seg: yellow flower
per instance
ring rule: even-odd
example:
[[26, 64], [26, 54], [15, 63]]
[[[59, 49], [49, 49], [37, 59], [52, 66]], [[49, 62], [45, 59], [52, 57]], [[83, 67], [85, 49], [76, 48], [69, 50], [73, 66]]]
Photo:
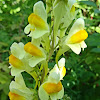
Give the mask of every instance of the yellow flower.
[[56, 93], [62, 90], [62, 85], [60, 81], [56, 84], [57, 83], [50, 83], [50, 82], [43, 84], [43, 87], [45, 91], [49, 94]]
[[11, 45], [10, 50], [11, 48], [11, 55], [9, 57], [9, 63], [11, 64], [10, 69], [11, 67], [11, 75], [14, 76], [15, 76], [20, 73], [24, 71], [30, 72], [29, 71], [33, 70], [29, 64], [29, 59], [33, 58], [31, 57], [33, 56], [27, 56], [29, 55], [25, 52], [24, 48], [24, 44], [20, 42], [21, 43], [15, 43], [15, 42]]
[[64, 89], [62, 84], [60, 80], [62, 80], [66, 73], [65, 62], [65, 58], [61, 58], [58, 63], [58, 67], [56, 63], [54, 67], [52, 70], [51, 70], [49, 75], [47, 81], [42, 84], [39, 89], [39, 96], [41, 100], [49, 100], [49, 95], [51, 99], [51, 100], [55, 100], [60, 99], [63, 97], [64, 93]]
[[49, 100], [49, 95], [51, 99], [51, 100], [55, 100], [60, 99], [63, 97], [64, 93], [64, 89], [62, 84], [60, 80], [60, 73], [54, 72], [53, 72], [49, 74], [48, 79], [47, 81], [42, 84], [39, 88], [39, 96], [40, 100]]
[[50, 73], [55, 72], [60, 73], [60, 80], [62, 80], [66, 73], [65, 62], [65, 58], [61, 58], [58, 62], [58, 66], [56, 63], [54, 67], [50, 72]]
[[46, 11], [44, 5], [42, 1], [40, 1], [35, 4], [33, 9], [34, 13], [31, 13], [28, 18], [28, 20], [29, 24], [25, 27], [24, 32], [27, 34], [30, 32], [29, 36], [36, 39], [40, 37], [49, 32], [49, 28], [47, 22], [47, 16]]
[[8, 95], [10, 99], [11, 100], [29, 100], [27, 99], [32, 100], [33, 100], [33, 91], [26, 87], [25, 83], [21, 74], [19, 74], [15, 76], [15, 81], [12, 81], [10, 84], [10, 91]]
[[84, 48], [88, 47], [87, 46], [84, 41], [88, 36], [88, 34], [84, 29], [85, 24], [84, 26], [84, 20], [81, 18], [80, 18], [75, 21], [77, 22], [75, 22], [70, 30], [68, 35], [65, 41], [65, 45], [69, 46], [72, 50], [74, 52], [77, 54], [79, 54], [81, 52], [81, 48], [83, 48], [84, 51]]

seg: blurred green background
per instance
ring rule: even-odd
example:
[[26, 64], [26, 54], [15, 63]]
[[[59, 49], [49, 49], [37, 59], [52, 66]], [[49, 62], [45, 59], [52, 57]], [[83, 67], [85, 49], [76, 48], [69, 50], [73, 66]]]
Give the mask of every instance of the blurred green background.
[[[85, 49], [86, 50], [79, 55], [74, 54], [71, 50], [63, 55], [66, 59], [66, 65], [67, 73], [62, 82], [64, 86], [65, 90], [65, 94], [63, 99], [61, 100], [71, 100], [69, 99], [76, 100], [100, 100], [100, 0], [77, 0], [78, 2], [76, 6], [76, 9], [80, 9], [76, 17], [76, 19], [80, 17], [84, 18], [85, 19], [86, 27], [85, 27], [89, 35], [89, 36], [85, 41], [88, 47]], [[27, 18], [28, 19], [29, 14], [32, 13], [33, 9], [33, 4], [40, 0], [0, 0], [0, 100], [8, 100], [9, 85], [12, 79], [14, 78], [10, 75], [10, 71], [8, 68], [9, 64], [8, 63], [8, 59], [10, 52], [10, 47], [13, 42], [23, 42], [24, 44], [31, 40], [30, 39], [30, 38], [25, 35], [23, 29], [24, 31], [24, 27], [28, 24]], [[25, 78], [26, 85], [29, 87], [33, 87], [34, 85], [34, 81], [30, 76], [25, 73], [22, 74]], [[49, 63], [49, 67], [52, 68], [55, 64], [54, 60], [56, 52], [55, 52], [52, 58]], [[45, 0], [41, 0], [44, 2], [45, 4]], [[69, 97], [66, 96], [68, 95]]]

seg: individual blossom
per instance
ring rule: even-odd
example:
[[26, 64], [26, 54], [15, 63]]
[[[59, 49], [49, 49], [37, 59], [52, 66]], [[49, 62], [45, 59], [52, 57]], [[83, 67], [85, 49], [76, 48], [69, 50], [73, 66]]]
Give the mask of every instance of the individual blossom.
[[25, 56], [26, 54], [24, 48], [24, 44], [20, 42], [21, 43], [17, 43], [15, 42], [11, 45], [10, 50], [11, 48], [11, 55], [9, 57], [9, 63], [11, 64], [10, 69], [11, 67], [11, 75], [14, 76], [17, 74], [18, 74], [26, 70], [29, 71], [33, 69], [29, 66], [27, 59], [26, 61]]
[[[36, 39], [44, 35], [44, 34], [49, 32], [49, 28], [47, 22], [47, 16], [46, 11], [44, 5], [42, 1], [37, 2], [34, 6], [33, 9], [34, 12], [29, 15], [28, 20], [29, 24], [25, 27], [24, 32], [27, 34], [29, 34], [29, 36], [35, 39]], [[30, 35], [29, 33], [30, 31]]]
[[77, 19], [75, 23], [73, 25], [69, 32], [68, 36], [65, 38], [64, 45], [62, 46], [67, 46], [71, 48], [73, 52], [76, 52], [74, 53], [79, 54], [81, 51], [81, 47], [84, 51], [84, 48], [88, 47], [87, 46], [84, 41], [88, 36], [88, 34], [84, 28], [85, 24], [84, 25], [84, 20], [82, 18], [78, 18], [80, 19]]
[[51, 100], [55, 100], [60, 99], [63, 97], [64, 93], [64, 89], [62, 84], [60, 80], [60, 73], [54, 72], [53, 72], [49, 74], [48, 79], [47, 81], [42, 84], [39, 88], [39, 96], [40, 100], [49, 100], [49, 96], [51, 99]]
[[42, 84], [39, 89], [39, 96], [41, 100], [49, 100], [49, 95], [51, 99], [51, 100], [55, 100], [60, 99], [63, 97], [64, 93], [64, 89], [62, 84], [60, 80], [62, 80], [66, 73], [65, 62], [65, 58], [61, 58], [58, 62], [58, 66], [56, 63], [53, 69], [51, 70], [49, 75], [47, 81]]
[[12, 81], [10, 84], [10, 91], [8, 95], [10, 99], [11, 100], [33, 100], [33, 90], [30, 90], [30, 89], [26, 87], [25, 83], [21, 74], [17, 74], [19, 75], [15, 76], [15, 81]]
[[50, 72], [51, 74], [53, 72], [60, 73], [60, 80], [62, 80], [66, 73], [65, 62], [65, 58], [61, 58], [58, 62], [58, 66], [56, 63], [54, 67]]

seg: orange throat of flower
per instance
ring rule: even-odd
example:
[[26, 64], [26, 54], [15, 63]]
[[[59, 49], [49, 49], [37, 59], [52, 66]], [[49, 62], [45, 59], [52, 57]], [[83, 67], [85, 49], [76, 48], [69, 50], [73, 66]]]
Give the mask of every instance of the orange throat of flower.
[[62, 90], [62, 86], [61, 82], [56, 83], [58, 84], [52, 83], [47, 83], [43, 84], [43, 87], [45, 91], [49, 94], [56, 93]]
[[84, 30], [81, 30], [77, 32], [73, 35], [71, 37], [68, 42], [69, 43], [74, 44], [75, 43], [79, 43], [83, 41], [88, 37], [88, 33]]
[[11, 92], [10, 91], [8, 95], [10, 99], [11, 100], [26, 100], [25, 97], [19, 95]]
[[47, 29], [47, 26], [44, 20], [39, 16], [33, 13], [31, 13], [28, 18], [28, 20], [29, 24], [33, 25], [38, 28], [43, 29]]
[[30, 43], [32, 42], [28, 42], [24, 47], [24, 50], [33, 56], [43, 57], [41, 56], [43, 55], [41, 51], [41, 50], [37, 47], [34, 45]]
[[9, 63], [13, 65], [13, 67], [20, 69], [22, 69], [24, 64], [23, 63], [21, 60], [12, 55], [10, 55], [9, 58]]

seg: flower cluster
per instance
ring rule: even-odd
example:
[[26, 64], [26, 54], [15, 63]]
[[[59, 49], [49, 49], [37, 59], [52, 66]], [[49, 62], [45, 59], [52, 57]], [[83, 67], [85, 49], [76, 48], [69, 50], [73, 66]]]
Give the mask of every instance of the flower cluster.
[[[11, 54], [9, 57], [9, 61], [10, 65], [9, 68], [11, 68], [11, 75], [15, 77], [15, 81], [12, 81], [10, 85], [10, 89], [9, 96], [10, 100], [34, 100], [34, 92], [36, 89], [39, 98], [35, 98], [35, 100], [47, 100], [52, 99], [50, 100], [55, 100], [63, 98], [64, 92], [64, 88], [61, 82], [66, 73], [65, 62], [65, 58], [62, 58], [58, 61], [59, 58], [62, 54], [71, 49], [74, 53], [79, 54], [80, 54], [81, 50], [82, 47], [83, 51], [87, 46], [84, 41], [88, 36], [88, 35], [85, 29], [84, 30], [85, 25], [84, 21], [82, 18], [78, 18], [74, 23], [71, 28], [67, 36], [66, 33], [65, 35], [67, 29], [72, 22], [76, 15], [78, 11], [75, 11], [75, 5], [73, 5], [77, 2], [74, 0], [46, 0], [46, 10], [42, 1], [40, 1], [34, 4], [33, 11], [29, 16], [28, 18], [28, 22], [29, 24], [25, 27], [24, 31], [30, 38], [31, 36], [31, 41], [27, 43], [24, 45], [22, 42], [18, 43], [14, 42], [11, 46]], [[27, 87], [26, 86], [22, 75], [20, 74], [24, 71], [31, 75], [34, 79], [36, 82], [34, 89], [34, 90]], [[49, 70], [48, 65], [48, 63], [54, 51], [58, 51], [57, 52], [55, 59], [56, 63], [53, 69]], [[51, 15], [51, 22], [47, 23], [48, 14], [49, 15]]]

